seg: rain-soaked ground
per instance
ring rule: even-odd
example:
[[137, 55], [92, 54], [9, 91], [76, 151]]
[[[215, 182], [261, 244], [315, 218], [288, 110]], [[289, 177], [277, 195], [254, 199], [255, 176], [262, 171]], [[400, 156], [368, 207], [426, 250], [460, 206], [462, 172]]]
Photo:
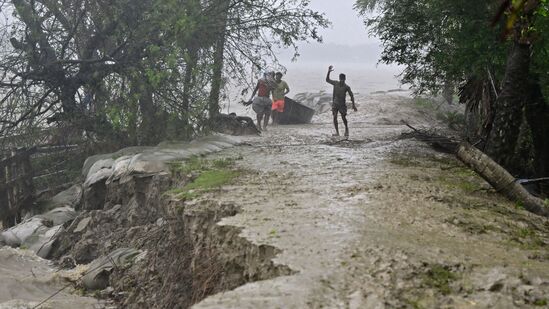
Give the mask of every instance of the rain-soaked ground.
[[[7, 247], [2, 247], [0, 250], [0, 309], [28, 309], [32, 308], [51, 309], [70, 309], [77, 308], [82, 309], [105, 308], [103, 302], [90, 297], [77, 296], [74, 292], [72, 284], [68, 282], [66, 277], [60, 275], [50, 262], [38, 257], [31, 251], [18, 249], [14, 249]], [[49, 302], [43, 304], [46, 299]]]
[[434, 118], [436, 111], [418, 107], [408, 98], [401, 96], [382, 95], [360, 99], [359, 113], [350, 113], [351, 136], [348, 141], [332, 137], [331, 114], [317, 116], [312, 125], [271, 127], [260, 137], [248, 139], [248, 145], [224, 151], [216, 156], [225, 157], [242, 157], [239, 166], [250, 171], [239, 183], [215, 194], [215, 198], [241, 206], [243, 210], [237, 216], [224, 219], [221, 224], [241, 227], [243, 236], [255, 243], [273, 245], [283, 251], [274, 261], [288, 266], [297, 274], [249, 284], [232, 291], [212, 296], [194, 307], [199, 308], [493, 308], [546, 307], [549, 300], [549, 224], [547, 220], [527, 213], [493, 192], [486, 183], [465, 168], [451, 156], [437, 153], [420, 142], [401, 138], [401, 133], [409, 131], [400, 121], [405, 120], [417, 126], [435, 127], [443, 125]]
[[[331, 114], [317, 115], [311, 125], [270, 127], [261, 137], [245, 138], [245, 145], [222, 151], [213, 156], [239, 158], [237, 165], [247, 171], [236, 183], [208, 196], [241, 207], [241, 211], [234, 217], [225, 218], [220, 224], [242, 227], [242, 236], [254, 243], [272, 245], [282, 251], [274, 260], [293, 269], [293, 275], [247, 284], [235, 290], [211, 296], [194, 307], [203, 308], [544, 308], [549, 300], [549, 220], [529, 214], [492, 191], [488, 185], [450, 156], [435, 152], [420, 142], [402, 138], [401, 133], [409, 131], [400, 121], [405, 120], [416, 126], [445, 128], [434, 115], [444, 111], [419, 106], [406, 96], [382, 94], [360, 98], [359, 113], [350, 113], [351, 138], [347, 140], [332, 137]], [[0, 308], [17, 308], [17, 303], [4, 298], [17, 290], [18, 297], [33, 305], [67, 285], [45, 308], [90, 308], [103, 306], [93, 299], [71, 295], [71, 287], [44, 261], [17, 249], [0, 249], [0, 278]]]

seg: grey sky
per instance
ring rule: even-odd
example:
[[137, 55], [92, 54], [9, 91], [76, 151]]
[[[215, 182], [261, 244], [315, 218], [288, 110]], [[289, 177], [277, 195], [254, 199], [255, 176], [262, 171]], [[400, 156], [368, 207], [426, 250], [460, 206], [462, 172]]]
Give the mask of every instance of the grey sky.
[[[376, 64], [380, 57], [381, 50], [379, 40], [369, 36], [362, 17], [353, 8], [356, 0], [312, 0], [310, 4], [310, 8], [324, 14], [332, 23], [330, 27], [326, 29], [322, 29], [318, 32], [323, 38], [322, 44], [313, 41], [308, 43], [304, 42], [298, 44], [300, 55], [296, 64], [300, 64], [323, 61], [329, 59], [334, 61], [358, 64]], [[288, 65], [293, 54], [291, 50], [282, 50], [278, 58], [286, 65]]]
[[327, 17], [332, 23], [331, 29], [326, 29], [321, 32], [325, 43], [332, 43], [346, 45], [357, 45], [370, 44], [378, 41], [374, 38], [369, 38], [362, 19], [353, 8], [355, 0], [312, 0], [310, 6], [313, 9], [326, 14]]
[[381, 52], [380, 41], [369, 36], [363, 20], [353, 8], [356, 0], [311, 0], [310, 8], [325, 14], [332, 24], [330, 28], [321, 30], [320, 34], [324, 40], [322, 44], [314, 42], [298, 44], [300, 55], [296, 62], [290, 62], [292, 51], [287, 49], [281, 53], [279, 60], [288, 69], [285, 78], [290, 84], [293, 93], [306, 92], [314, 92], [320, 90], [330, 91], [330, 87], [324, 80], [328, 65], [335, 65], [336, 74], [346, 73], [349, 81], [355, 91], [366, 94], [375, 91], [399, 88], [400, 84], [395, 76], [399, 74], [401, 70], [398, 66], [378, 64]]

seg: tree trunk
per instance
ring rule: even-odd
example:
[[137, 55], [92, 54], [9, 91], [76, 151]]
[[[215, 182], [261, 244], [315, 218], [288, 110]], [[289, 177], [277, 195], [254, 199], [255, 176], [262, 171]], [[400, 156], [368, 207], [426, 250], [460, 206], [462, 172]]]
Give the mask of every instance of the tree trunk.
[[546, 206], [543, 200], [532, 195], [520, 184], [516, 180], [513, 176], [484, 153], [468, 143], [464, 142], [459, 145], [456, 155], [460, 160], [476, 172], [489, 183], [499, 192], [511, 200], [521, 204], [527, 210], [533, 213], [547, 217], [549, 217], [549, 207]]
[[446, 81], [443, 87], [442, 94], [443, 97], [447, 104], [452, 105], [454, 100], [455, 87], [452, 81]]
[[209, 104], [208, 108], [210, 119], [213, 119], [219, 112], [220, 108], [219, 103], [221, 90], [223, 82], [223, 76], [224, 54], [226, 39], [226, 32], [228, 13], [230, 1], [221, 0], [219, 3], [219, 21], [216, 42], [214, 48], [212, 76], [212, 80], [211, 89], [209, 97]]
[[63, 108], [63, 112], [67, 114], [68, 118], [70, 118], [70, 116], [74, 116], [74, 115], [77, 111], [76, 98], [75, 98], [77, 90], [77, 89], [68, 83], [64, 85], [60, 85], [61, 101], [62, 106]]
[[530, 80], [530, 86], [528, 92], [528, 99], [525, 110], [526, 118], [530, 127], [532, 135], [532, 141], [534, 153], [534, 161], [535, 177], [549, 177], [549, 109], [543, 95], [538, 76], [533, 76]]
[[495, 106], [495, 114], [493, 128], [488, 140], [487, 151], [497, 162], [507, 169], [514, 173], [518, 171], [518, 168], [514, 162], [518, 162], [516, 156], [514, 155], [521, 125], [523, 118], [523, 111], [525, 100], [525, 94], [528, 89], [528, 80], [530, 61], [530, 45], [515, 42], [509, 54], [502, 89]]
[[192, 130], [190, 121], [191, 99], [191, 94], [194, 83], [194, 71], [196, 67], [197, 63], [198, 53], [196, 48], [192, 47], [188, 49], [187, 54], [185, 58], [187, 63], [183, 84], [182, 105], [183, 110], [182, 112], [182, 116], [185, 127], [184, 130], [185, 138], [189, 138], [192, 134]]
[[190, 99], [191, 91], [193, 84], [193, 72], [195, 69], [197, 62], [196, 52], [194, 48], [189, 48], [186, 57], [185, 56], [186, 62], [185, 74], [183, 84], [184, 88], [183, 89], [182, 100], [183, 112], [187, 115], [190, 110]]
[[139, 96], [138, 102], [141, 116], [141, 124], [139, 128], [140, 134], [140, 145], [152, 145], [158, 142], [157, 132], [157, 128], [159, 124], [155, 123], [156, 121], [156, 113], [153, 100], [153, 93], [151, 88], [146, 81], [137, 81], [137, 88]]

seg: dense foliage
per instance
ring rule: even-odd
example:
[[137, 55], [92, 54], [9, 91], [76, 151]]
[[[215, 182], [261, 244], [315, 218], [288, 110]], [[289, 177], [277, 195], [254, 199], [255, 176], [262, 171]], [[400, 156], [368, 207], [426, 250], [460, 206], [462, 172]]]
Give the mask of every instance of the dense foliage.
[[[547, 98], [549, 91], [548, 61], [549, 21], [548, 0], [464, 1], [438, 0], [357, 0], [356, 7], [365, 17], [365, 22], [372, 34], [380, 37], [383, 44], [382, 62], [405, 65], [401, 80], [412, 85], [416, 91], [437, 93], [446, 88], [460, 88], [460, 101], [468, 105], [469, 118], [474, 120], [468, 123], [469, 138], [480, 145], [494, 158], [518, 176], [548, 176], [549, 144], [546, 140], [549, 133], [549, 108]], [[371, 17], [368, 13], [373, 11], [380, 13]]]
[[436, 0], [413, 1], [409, 0], [396, 1], [390, 0], [384, 1], [358, 0], [357, 6], [363, 14], [372, 9], [379, 10], [380, 14], [366, 19], [366, 23], [372, 33], [381, 39], [384, 49], [380, 60], [385, 63], [397, 63], [405, 66], [402, 78], [403, 82], [411, 84], [420, 92], [440, 90], [448, 80], [459, 82], [474, 74], [485, 74], [486, 70], [498, 68], [501, 75], [505, 61], [505, 46], [497, 40], [497, 30], [489, 26], [490, 19], [498, 4], [490, 1], [480, 3], [473, 0], [456, 1]]
[[6, 0], [1, 3], [2, 24], [0, 28], [0, 71], [0, 133], [4, 146], [14, 144], [12, 136], [64, 128], [61, 134], [49, 133], [50, 139], [83, 138], [96, 141], [109, 141], [118, 146], [126, 144], [153, 144], [165, 138], [189, 138], [206, 129], [209, 121], [219, 110], [219, 101], [226, 78], [244, 78], [244, 70], [251, 63], [260, 68], [268, 61], [275, 61], [273, 49], [277, 46], [292, 48], [298, 40], [320, 40], [316, 29], [327, 26], [327, 22], [322, 15], [309, 9], [307, 0], [118, 0], [114, 1], [92, 0]]

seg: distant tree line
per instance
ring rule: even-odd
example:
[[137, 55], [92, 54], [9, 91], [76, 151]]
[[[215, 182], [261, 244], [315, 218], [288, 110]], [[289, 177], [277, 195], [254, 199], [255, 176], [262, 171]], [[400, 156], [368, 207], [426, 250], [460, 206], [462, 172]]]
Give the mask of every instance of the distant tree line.
[[319, 13], [309, 9], [307, 0], [10, 0], [1, 1], [0, 49], [0, 138], [60, 128], [64, 128], [66, 134], [93, 141], [109, 141], [118, 146], [155, 144], [163, 139], [187, 139], [208, 129], [209, 122], [220, 110], [219, 104], [227, 78], [243, 80], [250, 64], [262, 69], [266, 62], [275, 59], [275, 48], [295, 48], [296, 42], [309, 39], [320, 40], [317, 30], [327, 26], [327, 20]]
[[372, 33], [380, 38], [383, 44], [381, 62], [402, 64], [405, 68], [401, 77], [403, 81], [412, 85], [416, 91], [438, 93], [448, 87], [459, 88], [460, 102], [467, 104], [468, 118], [468, 138], [514, 174], [521, 177], [549, 176], [549, 53], [549, 5], [547, 0], [480, 1], [472, 0], [357, 0], [356, 7], [364, 16], [366, 24]]

